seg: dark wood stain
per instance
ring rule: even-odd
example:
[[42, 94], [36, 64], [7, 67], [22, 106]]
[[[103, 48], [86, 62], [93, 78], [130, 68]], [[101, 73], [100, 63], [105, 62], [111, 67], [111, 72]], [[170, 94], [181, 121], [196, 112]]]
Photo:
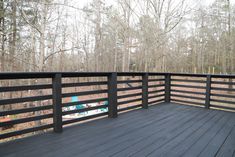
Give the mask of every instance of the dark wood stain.
[[119, 118], [106, 118], [64, 128], [63, 134], [56, 134], [51, 132], [5, 143], [0, 144], [0, 156], [3, 157], [56, 157], [72, 157], [76, 156], [83, 157], [94, 156], [99, 157], [112, 156], [119, 157], [131, 156], [135, 157], [152, 156], [184, 156], [219, 157], [232, 157], [235, 153], [235, 113], [216, 110], [207, 110], [207, 109], [171, 103], [163, 103], [155, 106], [150, 106], [148, 110], [141, 109], [125, 113], [119, 114]]

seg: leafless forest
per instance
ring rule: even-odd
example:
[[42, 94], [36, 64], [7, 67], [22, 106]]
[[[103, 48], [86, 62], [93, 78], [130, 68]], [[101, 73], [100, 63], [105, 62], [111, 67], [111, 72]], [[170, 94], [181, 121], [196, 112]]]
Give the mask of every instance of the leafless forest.
[[206, 1], [181, 0], [97, 0], [82, 1], [78, 0], [0, 0], [0, 67], [0, 71], [92, 71], [141, 71], [172, 72], [207, 73], [219, 73], [230, 74], [235, 72], [235, 3], [231, 0], [215, 0], [205, 5]]

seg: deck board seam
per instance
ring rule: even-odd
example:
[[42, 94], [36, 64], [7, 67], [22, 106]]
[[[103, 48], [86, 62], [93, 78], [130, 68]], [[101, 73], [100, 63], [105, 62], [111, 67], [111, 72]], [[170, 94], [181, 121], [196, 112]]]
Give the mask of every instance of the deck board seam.
[[[210, 143], [219, 133], [224, 127], [227, 123], [227, 120], [226, 123], [224, 123], [221, 127], [212, 138], [208, 141], [207, 142], [207, 143], [204, 148], [204, 149], [202, 149], [200, 153], [199, 153], [197, 157], [201, 156], [200, 155], [204, 150], [206, 148]], [[229, 116], [226, 118], [229, 119]]]
[[[154, 112], [150, 115], [148, 115], [149, 119], [152, 115], [153, 114], [154, 115], [157, 111], [158, 110], [153, 110]], [[66, 138], [71, 138], [73, 140], [77, 140], [75, 139], [73, 139], [74, 138], [70, 137], [68, 137]], [[49, 141], [49, 144], [53, 144], [53, 142]], [[56, 143], [60, 141], [56, 140], [55, 143]], [[32, 150], [35, 148], [33, 147], [30, 149]], [[184, 108], [180, 107], [179, 110], [180, 108], [180, 110]], [[127, 125], [128, 123], [129, 122], [124, 123]], [[77, 136], [73, 134], [72, 134], [72, 136]], [[45, 143], [44, 145], [41, 146], [44, 147], [45, 147]], [[100, 130], [102, 131], [104, 129]], [[102, 132], [100, 132], [102, 133], [104, 132]], [[166, 111], [167, 113], [167, 110]], [[174, 109], [174, 111], [175, 111], [175, 110]], [[119, 127], [120, 127], [120, 126], [119, 125]], [[85, 137], [84, 136], [84, 138], [85, 138]], [[70, 142], [71, 142], [71, 141], [70, 140]], [[26, 150], [25, 149], [25, 151], [26, 151]]]
[[[192, 134], [200, 129], [205, 126], [208, 122], [207, 120], [201, 124], [199, 124], [199, 125], [196, 129], [192, 131]], [[164, 144], [156, 149], [155, 151], [161, 149], [161, 147], [167, 146], [166, 145], [171, 143], [172, 141], [173, 140], [177, 138], [178, 136], [179, 138], [181, 134], [176, 136], [175, 137]], [[177, 145], [171, 147], [171, 149], [173, 149], [178, 145], [181, 143], [190, 136], [192, 135], [190, 134], [188, 135], [183, 139], [177, 143]], [[208, 118], [206, 119], [210, 118], [214, 118], [216, 115], [216, 113], [210, 113], [204, 118]], [[190, 126], [192, 127], [188, 128], [185, 130], [183, 131], [186, 131], [194, 126]], [[210, 115], [211, 114], [213, 115]]]
[[[198, 136], [200, 137], [198, 137], [193, 141], [195, 142], [192, 142], [188, 148], [183, 152], [181, 153], [182, 154], [176, 153], [180, 155], [177, 156], [182, 156], [185, 152], [186, 154], [186, 151], [192, 147], [201, 137], [202, 135], [203, 137], [204, 133], [207, 133], [211, 128], [210, 127], [206, 129], [206, 130], [201, 133], [202, 134]], [[215, 123], [216, 125], [216, 121], [220, 119], [220, 118], [224, 116], [222, 115], [218, 115], [218, 117], [215, 118], [217, 119], [213, 119], [214, 121], [215, 122], [212, 121], [213, 122], [212, 125], [212, 127]], [[189, 136], [188, 138], [185, 138], [181, 143], [185, 142], [185, 140], [189, 140]], [[193, 133], [190, 137], [194, 136], [194, 135]], [[179, 146], [175, 146], [174, 149], [177, 147]], [[197, 131], [202, 131], [200, 130], [199, 130]], [[217, 116], [217, 112], [216, 115]]]
[[[181, 156], [185, 156], [185, 155], [197, 142], [204, 136], [206, 135], [204, 134], [203, 134], [196, 140], [195, 141], [182, 155], [181, 153]], [[221, 114], [223, 115], [219, 118], [223, 120], [224, 117], [226, 117], [226, 114]], [[213, 127], [217, 126], [216, 125], [214, 126], [208, 130], [207, 131], [206, 133], [208, 133], [210, 129], [211, 130]]]
[[[123, 125], [128, 124], [128, 121], [126, 121], [127, 116], [126, 118], [125, 116], [125, 119], [122, 119], [124, 121]], [[169, 109], [169, 106], [167, 105], [168, 106], [163, 106], [165, 110], [163, 110], [167, 112], [167, 109]], [[151, 113], [152, 114], [153, 114], [159, 111], [161, 109], [157, 110], [159, 109], [155, 110], [151, 110], [155, 112]], [[56, 134], [54, 137], [54, 134], [52, 134], [53, 138], [57, 139], [57, 138]], [[15, 143], [22, 141], [20, 140], [16, 141], [18, 140], [14, 141], [12, 141], [13, 143], [17, 142]], [[110, 124], [112, 124], [113, 125], [111, 121], [111, 119], [105, 119], [108, 121], [110, 120]], [[81, 127], [77, 125], [76, 127], [75, 125], [73, 129], [79, 127]], [[178, 108], [182, 108], [182, 107], [178, 105], [177, 109]], [[137, 117], [140, 115], [138, 114], [134, 115]], [[45, 143], [43, 143], [43, 146], [45, 146]], [[62, 134], [66, 134], [66, 132], [65, 132]], [[40, 140], [44, 141], [44, 139], [42, 139]], [[128, 118], [128, 120], [131, 120], [131, 119]], [[118, 121], [121, 120], [121, 119], [118, 119]], [[69, 130], [70, 133], [72, 130]], [[28, 138], [32, 138], [34, 137], [30, 137]], [[84, 135], [85, 134], [81, 135], [84, 136]], [[6, 144], [8, 144], [7, 142]], [[10, 142], [9, 144], [11, 144]], [[165, 108], [166, 107], [168, 108]], [[49, 142], [50, 144], [50, 141]]]
[[[186, 110], [185, 112], [187, 113]], [[175, 111], [174, 110], [174, 112], [175, 112]], [[153, 123], [154, 123], [154, 122], [153, 121]], [[132, 130], [133, 130], [133, 129], [132, 128]], [[124, 133], [123, 132], [123, 134], [124, 134]]]
[[[185, 140], [187, 140], [193, 135], [195, 135], [193, 134], [183, 139], [179, 144], [183, 144], [181, 143], [185, 142]], [[216, 117], [217, 115], [215, 112], [215, 117], [218, 119], [222, 117], [221, 115], [218, 115], [218, 117]], [[204, 132], [204, 133], [208, 131], [210, 128], [211, 127], [207, 128]], [[194, 133], [201, 130], [200, 129], [202, 129], [203, 125], [202, 127], [198, 130], [194, 131]], [[171, 148], [174, 149], [179, 146], [177, 145]], [[217, 122], [216, 121], [216, 119], [215, 121], [212, 125]], [[192, 145], [197, 141], [193, 142], [194, 143], [190, 145]], [[190, 148], [189, 146], [188, 150]], [[203, 134], [202, 133], [202, 135], [203, 135]], [[183, 153], [184, 153], [184, 152], [183, 151]]]
[[67, 127], [65, 127], [63, 134], [54, 134], [50, 132], [35, 136], [0, 144], [0, 157], [17, 156], [45, 156], [49, 157], [60, 156], [95, 156], [99, 157], [108, 156], [142, 156], [160, 156], [165, 155], [170, 156], [203, 156], [206, 154], [212, 156], [228, 155], [235, 157], [235, 144], [233, 140], [235, 136], [235, 117], [234, 113], [216, 110], [212, 110], [173, 103], [163, 103], [155, 106], [151, 106], [148, 110], [140, 109], [125, 113], [121, 113], [117, 119], [104, 118]]
[[[190, 128], [195, 124], [191, 122], [193, 121], [188, 121], [188, 122], [190, 125], [185, 128], [181, 131], [175, 135], [172, 136], [174, 137], [170, 138], [170, 140], [167, 141], [160, 145], [157, 149], [158, 149], [162, 147], [166, 142], [167, 144], [167, 142], [172, 140], [172, 138], [179, 136], [180, 135], [186, 130]], [[208, 113], [204, 113], [206, 114], [201, 117], [200, 118], [198, 121], [202, 120], [210, 114], [210, 112], [206, 112]], [[146, 157], [152, 155], [150, 154], [154, 153], [155, 150], [157, 150], [155, 148], [154, 150], [147, 154]], [[181, 125], [180, 127], [182, 127]]]
[[[215, 157], [216, 157], [225, 143], [230, 135], [232, 134], [233, 129], [235, 129], [235, 124], [231, 129], [229, 133], [226, 137], [225, 139], [215, 154]], [[235, 153], [235, 150], [234, 151]]]
[[[161, 124], [157, 125], [159, 127], [162, 125], [159, 125]], [[165, 124], [169, 121], [168, 119], [168, 121], [163, 124]], [[184, 117], [181, 117], [182, 120]], [[105, 151], [102, 151], [99, 153], [103, 152]], [[119, 142], [117, 145], [120, 144]], [[157, 130], [160, 131], [162, 130]], [[172, 118], [174, 118], [173, 116]], [[170, 120], [170, 122], [171, 122], [171, 121]], [[125, 135], [126, 137], [126, 134]]]
[[[198, 110], [199, 111], [194, 111], [195, 116], [194, 114], [192, 118], [191, 116], [190, 118], [186, 120], [186, 122], [191, 120], [189, 119], [192, 119], [198, 115], [199, 113], [200, 115], [200, 111]], [[185, 124], [185, 122], [182, 122], [182, 124]], [[179, 127], [177, 124], [176, 128]], [[184, 117], [180, 117], [183, 119], [184, 119]], [[186, 118], [188, 115], [185, 115]], [[122, 151], [124, 150], [119, 151], [121, 152]], [[117, 154], [120, 152], [117, 153], [115, 154]], [[190, 116], [190, 113], [189, 114]], [[192, 117], [192, 114], [191, 115]], [[162, 131], [162, 130], [161, 129], [161, 131]]]

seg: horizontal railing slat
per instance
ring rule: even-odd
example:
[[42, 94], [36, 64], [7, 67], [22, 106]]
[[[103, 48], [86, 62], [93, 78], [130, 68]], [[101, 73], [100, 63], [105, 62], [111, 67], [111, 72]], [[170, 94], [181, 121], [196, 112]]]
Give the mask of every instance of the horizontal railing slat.
[[9, 121], [3, 122], [0, 123], [0, 127], [3, 127], [11, 125], [19, 124], [33, 121], [45, 119], [54, 117], [53, 116], [53, 114], [46, 114], [48, 115], [43, 115], [31, 117], [23, 118]]
[[232, 107], [226, 106], [222, 106], [211, 104], [210, 107], [218, 108], [222, 109], [235, 110], [235, 106], [234, 108]]
[[181, 102], [182, 103], [193, 104], [201, 106], [202, 106], [206, 105], [203, 103], [190, 101], [182, 100], [176, 99], [172, 99], [171, 97], [171, 101]]
[[95, 90], [91, 91], [87, 91], [79, 92], [68, 93], [64, 93], [63, 92], [62, 97], [66, 97], [79, 96], [87, 95], [100, 94], [106, 93], [109, 91], [107, 90]]
[[104, 101], [108, 101], [108, 98], [96, 98], [98, 99], [93, 99], [85, 100], [77, 102], [74, 102], [62, 103], [62, 107], [66, 107], [79, 105], [92, 103]]
[[230, 89], [231, 88], [225, 88], [215, 87], [211, 87], [211, 90], [215, 90], [228, 91], [235, 91], [235, 89], [234, 88]]
[[83, 86], [87, 86], [102, 85], [107, 85], [108, 82], [106, 81], [97, 81], [95, 82], [85, 82], [71, 83], [64, 83], [62, 84], [62, 88], [69, 87]]
[[206, 81], [200, 80], [189, 80], [183, 79], [185, 80], [181, 79], [171, 79], [171, 81], [181, 82], [185, 82], [196, 83], [206, 83]]
[[11, 104], [20, 103], [34, 101], [45, 100], [52, 99], [52, 95], [45, 95], [41, 96], [37, 96], [27, 97], [20, 98], [4, 99], [0, 100], [0, 105], [4, 105]]
[[24, 113], [31, 112], [46, 110], [52, 109], [53, 107], [52, 105], [48, 105], [46, 106], [42, 106], [30, 108], [19, 109], [15, 110], [6, 111], [0, 112], [0, 116], [2, 116], [11, 115]]
[[192, 88], [202, 89], [206, 89], [206, 87], [200, 86], [187, 85], [175, 84], [171, 84], [171, 86], [175, 87], [179, 87]]
[[148, 82], [152, 82], [165, 81], [165, 79], [149, 79]]
[[0, 92], [11, 92], [15, 91], [13, 92], [18, 91], [31, 90], [46, 89], [50, 89], [52, 88], [52, 84], [43, 84], [39, 85], [32, 85], [16, 86], [0, 87]]
[[202, 98], [193, 96], [189, 96], [176, 94], [171, 94], [172, 97], [175, 97], [186, 98], [200, 100], [205, 100], [205, 98]]
[[215, 99], [211, 99], [211, 101], [216, 102], [224, 103], [229, 104], [233, 104], [235, 107], [235, 101], [221, 100]]
[[143, 76], [144, 74], [144, 72], [117, 72], [117, 76]]
[[47, 72], [13, 72], [15, 73], [11, 72], [2, 73], [4, 72], [0, 73], [0, 80], [5, 80], [20, 79], [36, 79], [41, 78], [39, 79], [46, 78], [51, 78], [57, 73]]
[[221, 97], [230, 98], [235, 98], [235, 95], [229, 95], [221, 94], [217, 94], [211, 93], [211, 96]]
[[139, 104], [137, 105], [129, 106], [127, 107], [118, 109], [118, 112], [127, 111], [128, 110], [135, 109], [143, 106], [141, 105], [143, 104]]
[[149, 85], [148, 88], [152, 88], [161, 87], [165, 87], [165, 84], [161, 84], [159, 85]]
[[104, 112], [102, 113], [96, 114], [84, 117], [74, 119], [70, 120], [67, 120], [62, 122], [63, 124], [64, 125], [78, 122], [91, 119], [98, 118], [99, 117], [108, 115], [108, 112]]
[[65, 111], [61, 114], [64, 115], [73, 114], [76, 113], [80, 113], [89, 111], [103, 108], [107, 108], [109, 106], [107, 105], [99, 105], [101, 106], [97, 106], [85, 108], [77, 110]]
[[164, 76], [170, 73], [158, 72], [149, 72], [148, 75], [151, 76]]
[[200, 77], [204, 78], [208, 75], [206, 74], [197, 74], [183, 73], [170, 73], [171, 76], [175, 76], [188, 77]]
[[108, 101], [108, 98], [100, 98], [96, 99], [84, 100], [83, 101], [75, 102], [64, 103], [63, 102], [62, 107], [67, 107], [72, 106], [85, 104], [94, 103], [102, 101]]
[[152, 94], [156, 93], [165, 92], [165, 89], [162, 89], [160, 90], [148, 91], [148, 94]]
[[165, 100], [166, 99], [158, 99], [160, 100], [156, 100], [148, 102], [150, 106], [152, 104], [161, 102]]
[[70, 78], [77, 77], [106, 77], [112, 73], [109, 72], [63, 72], [61, 73], [62, 77], [72, 77]]
[[20, 135], [33, 132], [41, 130], [48, 129], [53, 127], [53, 124], [49, 124], [41, 126], [25, 129], [21, 130], [7, 133], [1, 134], [0, 135], [0, 139], [3, 139], [11, 137]]
[[140, 93], [129, 94], [125, 95], [121, 95], [116, 98], [120, 99], [132, 97], [139, 96], [143, 95], [142, 94], [142, 92], [138, 92]]
[[118, 102], [118, 105], [121, 105], [130, 103], [138, 101], [141, 101], [143, 99], [141, 98], [136, 98], [138, 99], [133, 99], [125, 101]]
[[[64, 77], [87, 77], [98, 76], [96, 77], [103, 76], [107, 76], [111, 74], [111, 72], [3, 72], [1, 73], [0, 74], [0, 78], [3, 79], [12, 79], [21, 78], [19, 79], [26, 78], [50, 78], [54, 76], [56, 74], [61, 74], [63, 78]], [[227, 75], [229, 74], [199, 74], [181, 73], [174, 73], [156, 72], [148, 72], [149, 76], [165, 76], [166, 74], [170, 74], [173, 76], [182, 76], [201, 77], [205, 77], [208, 75], [210, 75], [215, 78], [235, 78], [235, 75], [233, 74]], [[141, 76], [145, 74], [145, 72], [117, 72], [117, 75], [120, 76]]]
[[201, 92], [197, 92], [189, 91], [179, 90], [171, 89], [171, 92], [176, 92], [180, 93], [193, 94], [200, 95], [204, 95], [207, 93]]
[[217, 84], [230, 85], [235, 85], [235, 82], [229, 82], [215, 81], [211, 81], [212, 84]]
[[118, 88], [117, 91], [128, 91], [133, 90], [142, 89], [142, 86], [136, 86], [138, 87], [134, 87], [122, 88]]
[[221, 74], [217, 75], [218, 74], [212, 74], [214, 75], [210, 75], [214, 78], [230, 78], [234, 79], [235, 77], [235, 75], [233, 74], [228, 74], [230, 75], [226, 74], [223, 74], [225, 75]]
[[148, 96], [148, 99], [156, 98], [160, 97], [165, 96], [165, 94], [162, 94], [158, 95]]
[[116, 82], [119, 84], [128, 83], [139, 83], [143, 81], [141, 80], [121, 80]]

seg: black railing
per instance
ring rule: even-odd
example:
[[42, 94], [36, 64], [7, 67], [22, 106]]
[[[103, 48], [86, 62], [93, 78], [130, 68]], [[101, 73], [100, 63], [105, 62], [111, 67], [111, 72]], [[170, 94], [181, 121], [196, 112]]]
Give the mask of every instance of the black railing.
[[[16, 116], [17, 118], [8, 119], [0, 122], [0, 126], [1, 130], [0, 139], [3, 139], [15, 136], [52, 128], [56, 132], [62, 132], [64, 125], [105, 116], [112, 118], [116, 118], [119, 112], [127, 111], [138, 108], [142, 108], [147, 109], [149, 106], [164, 102], [168, 103], [171, 102], [198, 106], [207, 108], [220, 109], [235, 111], [235, 89], [233, 88], [235, 75], [184, 74], [174, 73], [84, 73], [56, 72], [50, 73], [45, 72], [41, 73], [0, 73], [0, 81], [3, 82], [0, 88], [1, 99], [0, 104], [1, 109], [0, 114], [0, 118], [8, 116]], [[63, 116], [92, 111], [96, 111], [99, 109], [106, 109], [101, 112], [84, 116], [72, 118], [64, 121]], [[99, 106], [88, 106], [80, 109], [66, 110], [63, 108], [74, 106], [80, 104], [90, 104], [92, 103], [99, 103]], [[74, 96], [90, 96], [84, 100], [66, 102], [65, 99]], [[9, 129], [13, 126], [28, 123], [43, 121], [48, 120], [38, 125], [29, 125], [15, 129]], [[67, 88], [76, 87], [89, 89], [94, 86], [93, 90], [63, 92]], [[35, 90], [40, 91], [45, 90], [44, 95], [42, 91], [38, 96], [21, 96]], [[13, 98], [11, 93], [22, 92], [20, 97]], [[16, 82], [16, 84], [23, 80], [24, 85], [12, 85], [12, 83], [3, 83], [6, 82]], [[37, 102], [33, 105], [25, 105], [26, 102]], [[38, 104], [36, 103], [47, 100], [47, 104]], [[44, 79], [44, 83], [38, 83], [40, 79]], [[66, 79], [76, 80], [73, 82], [68, 82]], [[33, 83], [29, 83], [32, 79], [37, 81]], [[10, 97], [5, 98], [7, 92]], [[82, 78], [83, 81], [77, 80]], [[94, 94], [98, 96], [93, 97]]]

